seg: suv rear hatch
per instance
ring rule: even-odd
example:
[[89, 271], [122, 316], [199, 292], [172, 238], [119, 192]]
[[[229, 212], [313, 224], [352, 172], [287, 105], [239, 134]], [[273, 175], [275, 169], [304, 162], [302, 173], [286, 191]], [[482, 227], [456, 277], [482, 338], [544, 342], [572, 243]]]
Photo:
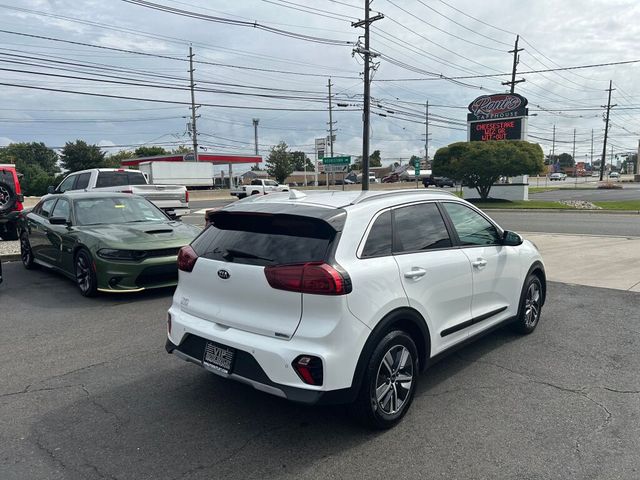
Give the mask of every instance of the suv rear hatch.
[[[287, 266], [327, 261], [337, 236], [336, 223], [310, 216], [262, 212], [233, 212], [222, 210], [208, 215], [209, 227], [190, 245], [197, 256], [192, 272], [180, 271], [179, 293], [183, 298], [181, 304], [182, 310], [199, 318], [225, 326], [268, 336], [286, 339], [293, 336], [300, 322], [302, 314], [302, 293], [272, 286], [265, 271], [279, 267], [287, 274]], [[332, 209], [321, 213], [331, 213], [335, 216], [340, 210]], [[317, 213], [317, 207], [309, 210]]]

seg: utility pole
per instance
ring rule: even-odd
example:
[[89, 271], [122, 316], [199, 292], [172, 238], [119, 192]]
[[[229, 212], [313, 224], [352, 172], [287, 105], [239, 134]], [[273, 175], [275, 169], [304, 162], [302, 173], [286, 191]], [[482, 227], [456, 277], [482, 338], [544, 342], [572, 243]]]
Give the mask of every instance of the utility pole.
[[610, 109], [617, 105], [611, 105], [611, 94], [614, 89], [612, 87], [612, 80], [610, 80], [610, 85], [608, 91], [608, 102], [606, 107], [605, 126], [603, 149], [601, 161], [600, 170], [600, 176], [599, 178], [601, 182], [603, 179], [605, 167], [606, 157], [605, 159], [608, 134], [609, 124]]
[[572, 157], [574, 165], [574, 170], [575, 182], [577, 186], [578, 177], [577, 164], [575, 155], [576, 145], [576, 130], [574, 127], [573, 134], [573, 144]]
[[[252, 118], [254, 129], [254, 135], [255, 151], [255, 155], [258, 156], [259, 155], [258, 134], [258, 129], [259, 119], [255, 118], [253, 120]], [[259, 166], [259, 164], [257, 161], [256, 164], [256, 170]]]
[[429, 133], [429, 103], [427, 100], [425, 107], [425, 159], [427, 165], [428, 163], [428, 155]]
[[513, 53], [513, 61], [511, 81], [509, 82], [502, 82], [502, 85], [510, 85], [510, 93], [513, 94], [515, 89], [515, 85], [525, 81], [525, 79], [521, 79], [517, 80], [515, 79], [517, 71], [517, 66], [519, 63], [519, 57], [518, 52], [525, 50], [522, 48], [518, 49], [519, 35], [516, 36], [514, 49], [509, 51], [509, 53]]
[[364, 60], [364, 88], [363, 125], [362, 169], [362, 191], [369, 190], [369, 152], [370, 96], [370, 58], [378, 55], [370, 53], [370, 24], [385, 17], [382, 13], [370, 18], [370, 5], [372, 0], [364, 0], [365, 11], [364, 20], [352, 23], [352, 27], [364, 27], [364, 48], [359, 47], [354, 50], [358, 53], [363, 54]]
[[194, 156], [194, 161], [198, 163], [198, 144], [197, 135], [196, 120], [197, 116], [196, 114], [195, 95], [194, 90], [195, 86], [193, 74], [195, 70], [193, 66], [193, 59], [194, 55], [192, 51], [192, 47], [190, 44], [189, 49], [189, 62], [190, 70], [189, 68], [190, 78], [191, 106], [192, 122], [192, 126], [191, 124]]
[[591, 133], [591, 146], [590, 157], [591, 169], [593, 169], [593, 156], [594, 138], [594, 131], [592, 128]]
[[556, 127], [554, 123], [553, 127], [552, 146], [551, 160], [555, 163], [555, 147], [556, 131]]
[[328, 121], [329, 129], [329, 141], [330, 155], [332, 158], [334, 154], [333, 145], [333, 126], [335, 122], [332, 119], [332, 99], [331, 86], [332, 88], [331, 77], [328, 80], [329, 104], [329, 123]]

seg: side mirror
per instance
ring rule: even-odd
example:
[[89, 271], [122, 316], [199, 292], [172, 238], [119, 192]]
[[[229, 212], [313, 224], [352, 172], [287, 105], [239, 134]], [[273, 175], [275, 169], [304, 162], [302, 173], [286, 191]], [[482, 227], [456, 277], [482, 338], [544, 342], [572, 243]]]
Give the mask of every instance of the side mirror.
[[55, 192], [55, 187], [53, 186], [48, 186], [47, 191], [48, 194], [54, 194]]
[[49, 223], [52, 225], [70, 225], [70, 223], [68, 219], [63, 217], [53, 217], [49, 218]]
[[503, 236], [503, 245], [508, 246], [518, 246], [522, 244], [523, 243], [523, 239], [520, 235], [515, 232], [509, 231], [504, 231]]

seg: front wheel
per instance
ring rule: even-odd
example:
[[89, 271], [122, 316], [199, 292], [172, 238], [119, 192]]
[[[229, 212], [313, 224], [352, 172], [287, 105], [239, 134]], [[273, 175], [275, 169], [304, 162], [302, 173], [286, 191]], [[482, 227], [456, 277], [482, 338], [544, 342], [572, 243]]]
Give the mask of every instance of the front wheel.
[[514, 325], [516, 331], [522, 334], [529, 334], [534, 331], [540, 319], [542, 304], [542, 285], [540, 279], [534, 275], [529, 275], [525, 283], [519, 306], [519, 312], [518, 317]]
[[370, 358], [365, 372], [361, 389], [358, 398], [352, 407], [354, 415], [366, 426], [377, 429], [389, 429], [398, 423], [406, 413], [410, 406], [416, 390], [419, 370], [417, 349], [413, 340], [406, 332], [395, 330], [387, 334], [381, 339]]
[[75, 273], [76, 283], [82, 295], [86, 297], [91, 297], [96, 295], [97, 289], [97, 277], [90, 253], [86, 249], [82, 249], [76, 254], [75, 261]]

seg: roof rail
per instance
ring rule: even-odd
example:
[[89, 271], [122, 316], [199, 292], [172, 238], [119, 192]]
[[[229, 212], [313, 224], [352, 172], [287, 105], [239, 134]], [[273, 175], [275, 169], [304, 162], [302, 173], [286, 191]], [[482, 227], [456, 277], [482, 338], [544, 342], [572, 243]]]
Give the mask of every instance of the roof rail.
[[443, 190], [428, 189], [412, 189], [396, 190], [368, 192], [364, 192], [353, 201], [350, 205], [354, 205], [368, 201], [377, 199], [381, 197], [395, 196], [399, 196], [413, 194], [425, 195], [444, 194], [456, 197], [453, 193]]

